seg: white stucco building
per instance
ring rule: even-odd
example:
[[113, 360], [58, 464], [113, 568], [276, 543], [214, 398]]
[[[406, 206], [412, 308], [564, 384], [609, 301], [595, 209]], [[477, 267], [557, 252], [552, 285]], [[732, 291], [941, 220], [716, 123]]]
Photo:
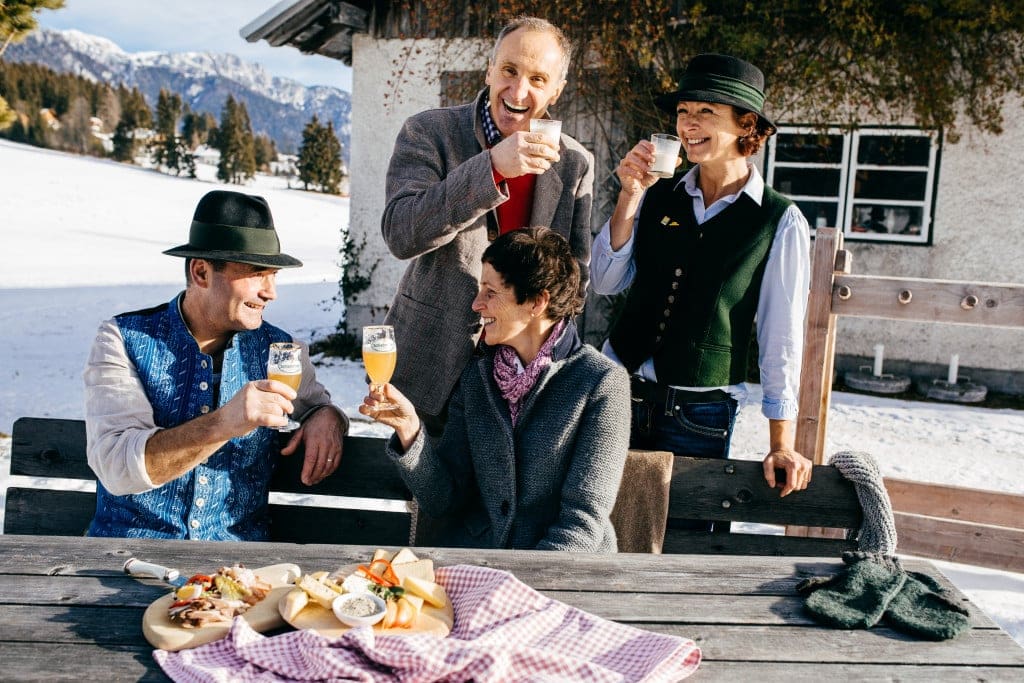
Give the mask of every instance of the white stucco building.
[[[1024, 282], [1019, 264], [1024, 256], [1024, 199], [1018, 186], [1024, 174], [1024, 102], [1014, 96], [1006, 100], [1004, 131], [999, 135], [983, 134], [965, 127], [962, 139], [954, 145], [943, 140], [941, 131], [927, 131], [908, 126], [821, 130], [826, 121], [778, 122], [780, 129], [767, 150], [755, 158], [769, 183], [798, 202], [812, 225], [842, 226], [855, 273], [1000, 283]], [[379, 232], [384, 204], [384, 178], [397, 133], [405, 119], [416, 112], [466, 99], [463, 94], [481, 86], [491, 40], [400, 40], [375, 37], [404, 32], [375, 26], [375, 3], [326, 0], [284, 0], [242, 29], [243, 37], [332, 56], [353, 66], [351, 157], [351, 236], [358, 242], [365, 238], [362, 267], [378, 263], [370, 288], [348, 306], [350, 329], [381, 319], [406, 264], [388, 254]], [[842, 371], [870, 362], [875, 344], [885, 345], [886, 370], [919, 378], [944, 378], [951, 354], [959, 354], [960, 373], [997, 391], [1024, 395], [1024, 328], [1001, 329], [848, 318], [839, 318], [836, 366]], [[609, 145], [592, 131], [603, 128], [560, 108], [564, 129], [596, 154], [595, 231], [610, 212], [609, 191], [602, 189], [618, 160], [609, 158]], [[585, 328], [592, 342], [605, 322], [590, 312]]]

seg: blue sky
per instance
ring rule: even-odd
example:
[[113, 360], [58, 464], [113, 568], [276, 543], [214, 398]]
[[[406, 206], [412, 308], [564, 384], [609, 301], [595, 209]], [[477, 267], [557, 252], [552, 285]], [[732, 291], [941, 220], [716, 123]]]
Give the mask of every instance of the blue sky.
[[278, 3], [274, 0], [66, 0], [64, 9], [40, 11], [37, 15], [41, 26], [54, 29], [75, 29], [112, 40], [127, 52], [155, 51], [168, 52], [210, 51], [236, 54], [247, 61], [260, 63], [273, 75], [293, 79], [305, 85], [331, 85], [351, 92], [351, 69], [340, 62], [320, 56], [306, 55], [291, 47], [271, 47], [265, 40], [250, 44], [240, 36], [239, 30]]

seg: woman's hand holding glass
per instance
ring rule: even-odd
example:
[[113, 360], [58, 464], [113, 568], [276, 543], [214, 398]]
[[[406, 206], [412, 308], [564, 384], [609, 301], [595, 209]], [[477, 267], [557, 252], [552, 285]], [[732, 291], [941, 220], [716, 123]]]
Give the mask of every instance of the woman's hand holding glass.
[[408, 449], [415, 439], [420, 429], [421, 423], [411, 402], [399, 390], [389, 383], [370, 385], [369, 392], [358, 409], [361, 414], [368, 416], [380, 423], [393, 428], [404, 450]]

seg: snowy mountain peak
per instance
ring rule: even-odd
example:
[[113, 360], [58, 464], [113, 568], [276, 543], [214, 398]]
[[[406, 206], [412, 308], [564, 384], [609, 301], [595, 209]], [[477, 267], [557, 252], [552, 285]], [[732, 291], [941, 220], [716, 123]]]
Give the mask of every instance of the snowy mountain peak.
[[129, 53], [110, 40], [73, 29], [63, 30], [40, 29], [28, 36], [24, 42], [11, 45], [4, 56], [13, 61], [41, 63], [59, 72], [73, 73], [93, 81], [138, 87], [153, 107], [161, 87], [177, 92], [193, 110], [219, 115], [228, 94], [246, 103], [255, 131], [271, 134], [282, 151], [294, 152], [298, 147], [303, 127], [314, 113], [323, 121], [332, 121], [347, 158], [350, 109], [350, 95], [343, 90], [326, 86], [307, 87], [293, 80], [272, 75], [260, 64], [246, 61], [233, 54], [208, 52], [165, 53], [152, 51]]

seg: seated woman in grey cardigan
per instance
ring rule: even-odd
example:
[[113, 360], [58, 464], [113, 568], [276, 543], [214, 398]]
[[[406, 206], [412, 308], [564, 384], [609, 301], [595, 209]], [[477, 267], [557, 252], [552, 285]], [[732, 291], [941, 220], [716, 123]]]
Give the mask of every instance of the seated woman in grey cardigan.
[[[479, 291], [472, 305], [484, 326], [479, 351], [464, 371], [451, 400], [446, 428], [438, 440], [427, 439], [411, 402], [389, 383], [366, 397], [359, 411], [396, 430], [386, 447], [425, 514], [446, 521], [430, 543], [446, 547], [521, 548], [590, 552], [616, 552], [616, 536], [609, 518], [616, 499], [628, 450], [630, 415], [628, 377], [623, 369], [580, 340], [572, 317], [582, 310], [579, 267], [565, 238], [546, 228], [530, 228], [503, 234], [484, 251]], [[397, 407], [390, 409], [377, 408], [385, 399]]]

